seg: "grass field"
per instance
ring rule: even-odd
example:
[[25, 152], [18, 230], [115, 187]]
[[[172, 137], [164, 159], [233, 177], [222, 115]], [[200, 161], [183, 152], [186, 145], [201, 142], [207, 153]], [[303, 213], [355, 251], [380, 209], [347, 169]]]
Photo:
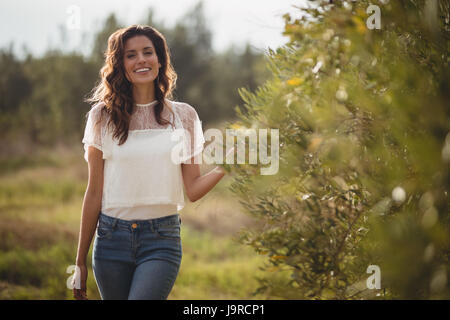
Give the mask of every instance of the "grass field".
[[[82, 145], [78, 148], [45, 150], [30, 157], [6, 157], [0, 160], [0, 299], [72, 299], [71, 291], [65, 285], [70, 274], [66, 272], [67, 268], [75, 262], [82, 202], [87, 182], [87, 165], [82, 156]], [[240, 229], [254, 222], [242, 212], [237, 201], [228, 190], [229, 178], [225, 177], [212, 191], [199, 201], [190, 204], [186, 197], [187, 205], [180, 213], [182, 218], [182, 230], [183, 258], [180, 272], [169, 299], [251, 299], [264, 297], [252, 295], [258, 285], [256, 278], [260, 273], [259, 267], [263, 265], [264, 258], [236, 241]], [[88, 261], [89, 272], [88, 281], [88, 298], [93, 299], [100, 299], [91, 268], [91, 251]], [[210, 168], [202, 167], [202, 174]]]

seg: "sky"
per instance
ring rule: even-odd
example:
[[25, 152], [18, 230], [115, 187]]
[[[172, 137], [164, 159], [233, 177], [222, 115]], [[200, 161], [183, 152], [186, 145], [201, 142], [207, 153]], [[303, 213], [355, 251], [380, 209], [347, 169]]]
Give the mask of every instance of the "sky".
[[[7, 48], [12, 42], [14, 52], [21, 58], [25, 52], [24, 45], [34, 56], [40, 56], [49, 48], [59, 48], [65, 51], [76, 51], [86, 54], [90, 53], [93, 36], [101, 27], [105, 19], [113, 11], [121, 24], [128, 25], [138, 23], [145, 18], [150, 7], [154, 8], [154, 17], [156, 21], [163, 21], [165, 27], [172, 27], [188, 10], [196, 5], [199, 0], [135, 0], [131, 1], [115, 0], [19, 0], [7, 1], [1, 0], [0, 8], [0, 48]], [[278, 47], [286, 43], [289, 39], [281, 35], [284, 25], [283, 14], [290, 12], [294, 15], [299, 11], [292, 6], [299, 6], [307, 0], [203, 0], [206, 21], [213, 34], [213, 49], [217, 52], [223, 51], [233, 44], [237, 49], [242, 48], [246, 42], [250, 43], [253, 49], [260, 51]], [[66, 38], [65, 49], [61, 48], [61, 29], [65, 30]]]

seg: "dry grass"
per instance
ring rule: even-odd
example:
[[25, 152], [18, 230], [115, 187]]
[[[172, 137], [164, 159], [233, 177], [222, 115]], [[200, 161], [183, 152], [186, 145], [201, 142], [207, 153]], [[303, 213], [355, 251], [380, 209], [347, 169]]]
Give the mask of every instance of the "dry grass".
[[187, 204], [181, 214], [182, 221], [196, 230], [203, 231], [208, 231], [218, 236], [234, 236], [238, 234], [241, 229], [249, 226], [255, 223], [251, 217], [243, 213], [240, 204], [235, 200], [229, 196], [223, 195], [219, 196], [217, 192], [213, 192], [197, 202]]
[[11, 250], [18, 247], [29, 250], [36, 250], [43, 247], [54, 245], [62, 241], [75, 242], [77, 241], [77, 233], [75, 233], [64, 225], [52, 225], [35, 221], [31, 222], [20, 219], [3, 217], [0, 221], [0, 250], [4, 251]]

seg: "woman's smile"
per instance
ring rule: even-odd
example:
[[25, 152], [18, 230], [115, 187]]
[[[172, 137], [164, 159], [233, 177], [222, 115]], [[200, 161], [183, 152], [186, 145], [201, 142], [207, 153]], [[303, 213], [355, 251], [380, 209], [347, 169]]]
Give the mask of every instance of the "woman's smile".
[[142, 84], [147, 84], [157, 78], [160, 65], [153, 42], [145, 36], [140, 35], [128, 39], [125, 45], [124, 67], [129, 81], [135, 85]]
[[148, 68], [141, 68], [136, 70], [133, 72], [140, 74], [148, 74], [148, 72], [152, 69]]

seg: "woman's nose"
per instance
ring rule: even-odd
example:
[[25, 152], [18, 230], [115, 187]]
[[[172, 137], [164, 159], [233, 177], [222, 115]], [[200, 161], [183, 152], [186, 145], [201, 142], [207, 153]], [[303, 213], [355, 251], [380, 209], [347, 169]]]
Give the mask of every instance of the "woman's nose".
[[144, 54], [142, 53], [138, 53], [138, 62], [146, 60], [145, 59]]

